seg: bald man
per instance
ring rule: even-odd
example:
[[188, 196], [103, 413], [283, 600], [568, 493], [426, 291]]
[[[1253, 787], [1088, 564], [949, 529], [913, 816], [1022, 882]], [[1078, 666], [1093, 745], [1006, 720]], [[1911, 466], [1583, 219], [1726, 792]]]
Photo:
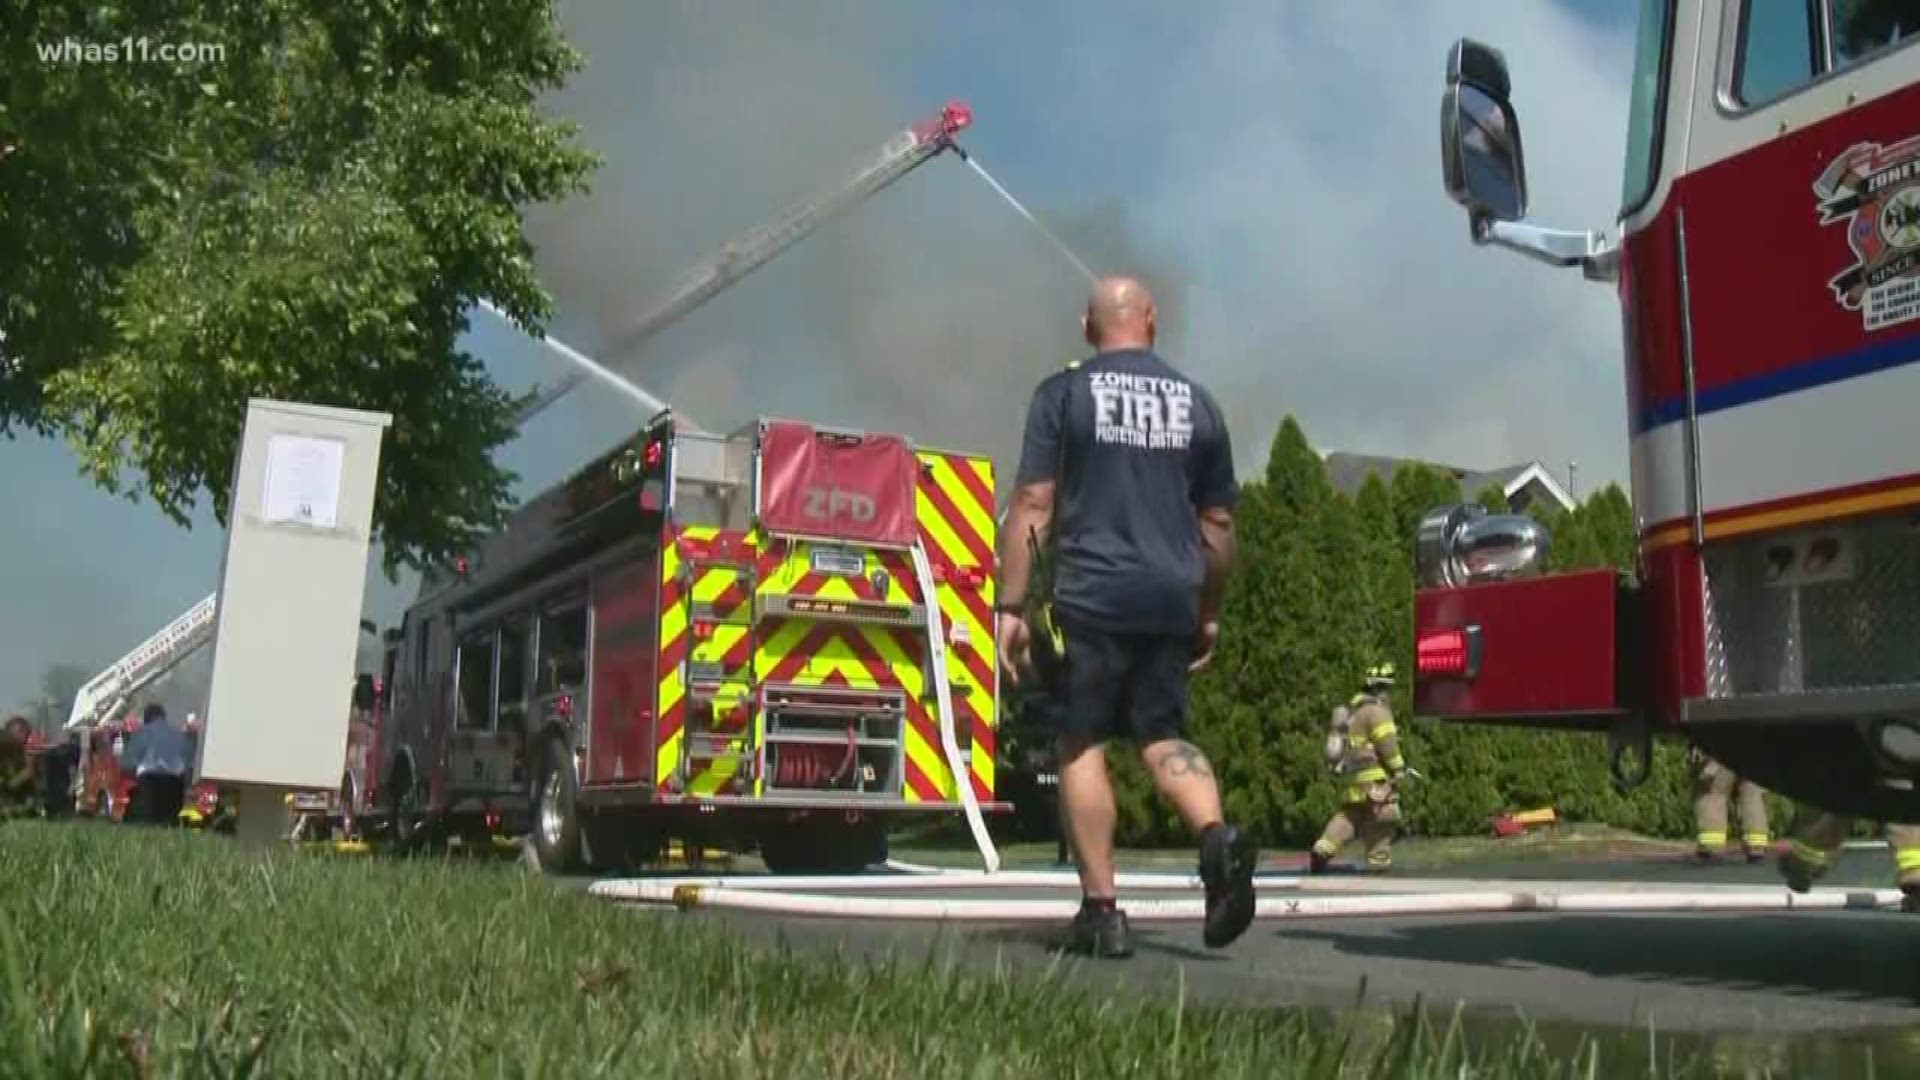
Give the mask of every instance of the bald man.
[[1043, 380], [1030, 403], [1014, 502], [1003, 527], [996, 637], [1001, 663], [1017, 683], [1031, 668], [1027, 589], [1031, 576], [1030, 530], [1048, 539], [1052, 550], [1052, 595], [1047, 598], [1064, 644], [1064, 659], [1051, 687], [1060, 762], [1061, 807], [1083, 890], [1083, 903], [1069, 928], [1069, 946], [1115, 959], [1132, 954], [1131, 929], [1116, 902], [1113, 859], [1114, 799], [1105, 764], [1105, 743], [1118, 736], [1137, 743], [1152, 779], [1200, 841], [1200, 873], [1206, 888], [1205, 943], [1221, 949], [1244, 933], [1254, 914], [1254, 845], [1224, 820], [1218, 787], [1206, 755], [1185, 738], [1188, 675], [1209, 662], [1219, 631], [1220, 603], [1233, 552], [1232, 509], [1237, 493], [1227, 428], [1212, 395], [1155, 354], [1156, 314], [1152, 298], [1138, 281], [1115, 277], [1097, 283], [1082, 321], [1093, 356]]

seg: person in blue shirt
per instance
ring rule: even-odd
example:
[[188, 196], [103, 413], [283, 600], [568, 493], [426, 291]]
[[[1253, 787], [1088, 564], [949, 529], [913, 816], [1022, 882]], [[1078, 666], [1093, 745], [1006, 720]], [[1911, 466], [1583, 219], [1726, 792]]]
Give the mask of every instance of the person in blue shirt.
[[124, 741], [119, 757], [122, 773], [134, 776], [135, 784], [127, 818], [162, 825], [175, 823], [184, 800], [187, 779], [194, 765], [195, 748], [193, 736], [171, 724], [162, 705], [152, 702], [144, 711], [141, 726]]
[[[1209, 663], [1218, 637], [1221, 600], [1233, 553], [1233, 509], [1238, 493], [1225, 417], [1209, 392], [1156, 355], [1156, 310], [1145, 286], [1131, 278], [1111, 277], [1096, 283], [1082, 325], [1095, 355], [1043, 380], [1031, 397], [1014, 501], [1003, 529], [995, 640], [1000, 661], [1016, 684], [1034, 670], [1036, 633], [1061, 647], [1057, 668], [1050, 663], [1062, 807], [1084, 900], [1069, 929], [1069, 947], [1118, 959], [1132, 954], [1131, 933], [1116, 900], [1113, 859], [1114, 799], [1105, 764], [1104, 745], [1115, 736], [1135, 742], [1160, 794], [1172, 803], [1199, 840], [1199, 869], [1206, 891], [1205, 944], [1221, 949], [1243, 934], [1253, 917], [1256, 851], [1250, 839], [1225, 822], [1218, 786], [1206, 755], [1185, 737], [1189, 675]], [[1050, 543], [1051, 595], [1027, 597], [1034, 570], [1030, 533]], [[1050, 607], [1052, 626], [1031, 627], [1034, 599]]]

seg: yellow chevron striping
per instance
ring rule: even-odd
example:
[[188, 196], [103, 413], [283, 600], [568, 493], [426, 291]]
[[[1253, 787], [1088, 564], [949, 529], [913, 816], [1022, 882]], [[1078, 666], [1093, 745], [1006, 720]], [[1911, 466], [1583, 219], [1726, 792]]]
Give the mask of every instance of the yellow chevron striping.
[[916, 491], [916, 515], [919, 524], [932, 538], [936, 547], [942, 552], [950, 563], [960, 566], [970, 565], [973, 561], [959, 535], [936, 505], [922, 492]]
[[[995, 530], [992, 509], [980, 506], [955, 471], [954, 463], [944, 456], [935, 459], [931, 477], [962, 515], [964, 521], [953, 524], [968, 526], [976, 539], [984, 540], [991, 537]], [[969, 559], [969, 564], [977, 561]]]

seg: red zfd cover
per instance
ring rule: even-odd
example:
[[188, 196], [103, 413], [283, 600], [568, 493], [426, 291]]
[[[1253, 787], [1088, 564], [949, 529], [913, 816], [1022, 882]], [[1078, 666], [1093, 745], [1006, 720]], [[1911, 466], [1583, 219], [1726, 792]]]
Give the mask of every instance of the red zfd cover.
[[759, 517], [763, 527], [771, 532], [904, 547], [911, 546], [917, 535], [915, 504], [917, 460], [905, 438], [897, 435], [843, 433], [817, 430], [807, 423], [769, 420], [762, 431]]

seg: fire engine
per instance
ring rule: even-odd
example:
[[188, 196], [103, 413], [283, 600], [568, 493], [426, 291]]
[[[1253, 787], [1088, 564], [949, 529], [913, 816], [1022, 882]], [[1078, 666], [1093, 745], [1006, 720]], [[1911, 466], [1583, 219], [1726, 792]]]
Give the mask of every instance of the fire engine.
[[[530, 832], [529, 848], [545, 869], [637, 867], [673, 838], [712, 847], [756, 847], [772, 870], [855, 869], [884, 856], [886, 823], [906, 815], [963, 811], [990, 865], [994, 860], [980, 814], [1008, 809], [993, 800], [998, 677], [990, 634], [995, 527], [993, 466], [984, 456], [919, 448], [905, 437], [765, 418], [722, 437], [663, 407], [644, 429], [522, 507], [472, 551], [424, 575], [419, 598], [389, 637], [377, 784], [387, 831], [404, 846], [441, 833]], [[816, 229], [948, 149], [972, 114], [955, 103], [899, 134], [843, 181], [724, 248], [614, 340], [624, 354]], [[583, 381], [578, 371], [520, 405], [522, 424]]]
[[[119, 753], [125, 739], [137, 731], [141, 723], [140, 715], [135, 711], [123, 719], [93, 726], [84, 732], [80, 752], [80, 805], [83, 811], [100, 818], [118, 822], [124, 819], [132, 797], [136, 778], [120, 770]], [[180, 811], [181, 822], [189, 826], [223, 829], [230, 823], [230, 807], [223, 803], [219, 789], [213, 784], [202, 782], [190, 787]], [[197, 724], [190, 719], [186, 730], [197, 731]]]
[[1465, 38], [1450, 51], [1442, 109], [1443, 174], [1447, 193], [1467, 210], [1474, 243], [1502, 246], [1615, 286], [1623, 314], [1632, 496], [1639, 519], [1638, 566], [1623, 579], [1608, 571], [1542, 573], [1547, 534], [1530, 520], [1466, 507], [1438, 507], [1423, 520], [1417, 550], [1415, 712], [1429, 717], [1609, 732], [1615, 780], [1625, 786], [1645, 778], [1653, 734], [1681, 736], [1762, 785], [1824, 809], [1883, 820], [1920, 822], [1920, 429], [1910, 417], [1920, 393], [1920, 56], [1920, 4], [1834, 1], [1642, 0], [1629, 112], [1620, 239], [1529, 224], [1521, 135], [1503, 55]]
[[886, 824], [907, 815], [964, 811], [979, 830], [979, 813], [1009, 809], [993, 800], [998, 675], [991, 634], [995, 542], [992, 463], [985, 456], [918, 448], [905, 437], [766, 418], [724, 437], [685, 430], [665, 410], [641, 434], [530, 501], [467, 555], [428, 573], [397, 634], [383, 781], [389, 825], [402, 844], [421, 838], [423, 825], [476, 829], [483, 820], [531, 828], [530, 845], [543, 869], [634, 866], [655, 855], [669, 836], [712, 847], [756, 848], [775, 872], [855, 870], [883, 857]]

